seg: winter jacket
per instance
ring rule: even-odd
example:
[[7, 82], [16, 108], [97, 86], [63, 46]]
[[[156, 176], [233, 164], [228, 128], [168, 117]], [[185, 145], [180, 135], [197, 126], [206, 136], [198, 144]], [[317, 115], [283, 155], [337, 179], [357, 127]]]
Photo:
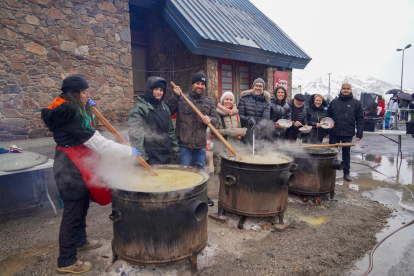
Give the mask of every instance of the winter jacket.
[[290, 121], [291, 119], [291, 109], [289, 105], [287, 104], [285, 99], [283, 99], [280, 103], [279, 101], [275, 96], [271, 96], [271, 110], [270, 117], [271, 121], [267, 130], [271, 132], [269, 138], [271, 140], [278, 138], [285, 138], [286, 133], [286, 129], [277, 128], [274, 123], [278, 121], [280, 119], [286, 119]]
[[357, 129], [356, 138], [363, 138], [364, 121], [363, 110], [359, 101], [353, 98], [353, 93], [347, 96], [340, 94], [338, 98], [334, 99], [330, 104], [328, 108], [328, 117], [332, 118], [334, 122], [334, 127], [330, 131], [330, 135], [343, 136], [355, 136], [355, 126]]
[[270, 118], [270, 96], [269, 92], [265, 91], [258, 97], [253, 95], [253, 89], [242, 92], [240, 102], [239, 100], [238, 108], [241, 121], [242, 127], [248, 127], [248, 121], [250, 117], [253, 117], [256, 121], [257, 124], [263, 127], [267, 124], [267, 120], [271, 119]]
[[105, 154], [115, 157], [129, 157], [133, 154], [131, 148], [106, 139], [96, 130], [83, 130], [81, 118], [76, 108], [69, 102], [60, 98], [56, 98], [51, 106], [42, 110], [41, 115], [42, 119], [53, 133], [54, 140], [57, 144], [53, 168], [57, 186], [62, 200], [79, 200], [89, 196], [93, 200], [102, 205], [105, 205], [111, 202], [111, 194], [105, 183], [95, 174], [96, 168], [99, 167], [100, 155]]
[[[294, 101], [292, 98], [292, 100], [288, 102], [288, 104], [291, 110], [291, 117], [292, 121], [298, 121], [302, 123], [302, 125], [307, 125], [307, 113], [304, 105], [300, 108], [299, 109], [294, 105]], [[296, 140], [299, 132], [298, 129], [302, 127], [303, 126], [298, 127], [294, 126], [294, 122], [290, 128], [286, 130], [286, 138], [289, 139]], [[294, 118], [295, 113], [295, 109], [299, 110], [298, 111], [298, 118]]]
[[[171, 158], [171, 152], [177, 156], [181, 155], [177, 139], [175, 135], [170, 111], [167, 105], [162, 102], [165, 95], [165, 91], [160, 101], [153, 98], [153, 93], [154, 85], [160, 81], [162, 81], [166, 84], [165, 80], [159, 77], [152, 77], [154, 76], [148, 78], [145, 90], [145, 96], [143, 95], [138, 96], [138, 101], [130, 111], [128, 122], [128, 133], [131, 145], [140, 151], [144, 160], [148, 161], [148, 155], [145, 148], [145, 143], [146, 141], [160, 145], [153, 153], [155, 155], [167, 155]], [[147, 125], [147, 117], [150, 111], [154, 111], [154, 108], [164, 110], [169, 113], [167, 118], [169, 126], [167, 133], [160, 133], [156, 127], [156, 126]], [[164, 122], [159, 122], [159, 124], [166, 123]], [[165, 147], [162, 146], [164, 143]]]
[[391, 111], [392, 112], [398, 112], [399, 105], [399, 101], [398, 100], [390, 99], [389, 104], [388, 102], [388, 107]]
[[[221, 108], [217, 107], [216, 110], [219, 118], [217, 128], [218, 132], [224, 137], [225, 137], [229, 144], [236, 147], [240, 145], [240, 141], [238, 136], [235, 136], [227, 135], [227, 130], [234, 128], [241, 128], [241, 125], [239, 113], [237, 109], [234, 112], [231, 116], [222, 110]], [[217, 148], [217, 144], [223, 142], [219, 142], [217, 138], [214, 138], [214, 139], [213, 143], [215, 151]], [[223, 124], [224, 121], [224, 126]], [[218, 147], [221, 148], [223, 147]]]
[[321, 119], [327, 117], [327, 107], [328, 105], [325, 99], [319, 108], [315, 106], [314, 101], [314, 95], [311, 95], [308, 101], [309, 105], [306, 109], [307, 115], [307, 121], [309, 126], [312, 126], [312, 129], [310, 133], [302, 136], [304, 142], [308, 142], [314, 144], [321, 144], [325, 135], [329, 134], [329, 130], [321, 128], [316, 128], [317, 123], [320, 123]]
[[[182, 97], [173, 93], [167, 101], [167, 105], [170, 109], [172, 115], [177, 112], [176, 127], [175, 132], [179, 146], [194, 149], [198, 149], [205, 148], [207, 144], [206, 139], [206, 133], [207, 125], [203, 123], [202, 119], [198, 116]], [[218, 122], [217, 114], [213, 99], [204, 95], [203, 92], [200, 96], [190, 88], [189, 93], [185, 94], [188, 99], [200, 110], [202, 114], [210, 117], [212, 126], [216, 126]]]

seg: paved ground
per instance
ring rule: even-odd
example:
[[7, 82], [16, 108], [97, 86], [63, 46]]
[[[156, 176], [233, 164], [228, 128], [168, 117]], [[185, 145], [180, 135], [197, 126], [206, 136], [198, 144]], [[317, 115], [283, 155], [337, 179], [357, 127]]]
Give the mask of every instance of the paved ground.
[[[377, 238], [381, 239], [413, 219], [414, 205], [411, 192], [414, 192], [412, 167], [414, 147], [412, 136], [404, 136], [402, 145], [403, 157], [402, 164], [397, 171], [396, 157], [397, 145], [393, 142], [381, 136], [366, 135], [352, 150], [351, 176], [355, 179], [350, 183], [344, 183], [338, 172], [337, 185], [357, 190], [361, 195], [384, 204], [394, 211], [383, 230], [377, 234]], [[58, 218], [54, 219], [50, 204], [46, 203], [42, 210], [33, 203], [28, 205], [19, 206], [22, 210], [14, 212], [10, 209], [0, 210], [0, 224], [9, 226], [1, 230], [2, 237], [0, 275], [54, 275], [54, 269], [53, 265], [47, 270], [42, 264], [53, 264], [57, 249], [56, 237], [52, 243], [44, 243], [45, 239], [50, 239], [47, 228], [57, 229], [59, 223], [62, 210], [58, 208]], [[372, 275], [409, 275], [414, 274], [412, 259], [414, 255], [414, 225], [402, 230], [390, 238], [379, 247], [374, 256], [375, 263]], [[12, 143], [27, 150], [43, 154], [53, 158], [54, 152], [54, 143], [52, 139], [37, 139], [28, 141], [16, 141]], [[102, 228], [101, 220], [104, 218], [100, 217], [88, 217], [88, 232], [91, 238], [97, 237], [110, 241], [112, 234], [112, 228]], [[84, 254], [85, 259], [100, 258], [96, 260], [102, 266], [91, 275], [99, 275], [101, 269], [108, 265], [108, 255], [109, 243], [105, 242], [103, 247], [96, 255]], [[356, 268], [343, 274], [360, 275], [368, 268], [368, 256], [355, 261]], [[59, 204], [56, 199], [57, 194], [52, 173], [50, 169], [46, 174], [49, 189], [56, 206]], [[24, 248], [20, 257], [8, 260], [6, 256], [10, 250], [16, 246]], [[216, 200], [218, 189], [217, 182], [213, 176], [209, 186], [209, 192], [212, 198]], [[98, 206], [92, 206], [91, 212], [109, 212], [110, 207], [102, 208]], [[31, 219], [35, 227], [26, 228], [18, 224]], [[212, 249], [206, 248], [204, 262], [212, 261], [210, 254]], [[114, 275], [120, 275], [125, 267], [114, 268]], [[136, 275], [152, 275], [148, 270], [142, 270]], [[7, 147], [11, 142], [0, 142], [0, 147]], [[177, 275], [185, 275], [179, 273], [181, 267], [176, 270]], [[21, 231], [18, 236], [13, 234], [17, 231]], [[394, 179], [398, 179], [403, 185], [397, 183]], [[106, 137], [111, 137], [111, 133], [106, 133]], [[10, 256], [16, 256], [10, 251]], [[207, 275], [220, 275], [213, 273]], [[124, 129], [121, 134], [126, 134]]]

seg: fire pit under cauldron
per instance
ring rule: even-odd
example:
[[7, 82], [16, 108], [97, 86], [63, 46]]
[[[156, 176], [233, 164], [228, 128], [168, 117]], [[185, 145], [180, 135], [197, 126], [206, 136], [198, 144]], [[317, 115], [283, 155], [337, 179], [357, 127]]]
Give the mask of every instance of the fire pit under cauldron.
[[225, 210], [239, 215], [244, 216], [239, 223], [239, 228], [243, 227], [244, 220], [246, 216], [259, 217], [279, 216], [279, 223], [283, 225], [283, 217], [284, 213], [287, 208], [288, 188], [294, 181], [295, 176], [290, 172], [293, 160], [291, 157], [281, 155], [278, 162], [254, 162], [250, 163], [242, 160], [236, 161], [234, 157], [221, 157], [221, 171], [219, 175], [220, 182], [218, 207], [219, 209], [219, 215]]
[[336, 160], [338, 155], [339, 150], [336, 148], [310, 148], [302, 149], [304, 148], [295, 150], [293, 149], [283, 151], [288, 155], [293, 157], [294, 161], [298, 166], [295, 172], [296, 181], [289, 187], [289, 191], [303, 195], [323, 195], [329, 193], [332, 200], [334, 196], [336, 173], [336, 170], [342, 170], [343, 166], [343, 160]]
[[202, 176], [202, 181], [188, 188], [174, 191], [162, 192], [142, 192], [122, 190], [112, 190], [112, 213], [109, 217], [113, 222], [114, 237], [112, 241], [113, 261], [118, 257], [131, 264], [147, 266], [154, 266], [178, 263], [189, 260], [192, 273], [197, 273], [197, 255], [204, 250], [207, 243], [207, 221], [206, 217], [208, 209], [207, 203], [207, 185], [208, 175], [203, 171], [194, 167], [175, 165], [157, 165], [152, 167], [156, 170], [162, 169], [186, 171], [196, 173]]

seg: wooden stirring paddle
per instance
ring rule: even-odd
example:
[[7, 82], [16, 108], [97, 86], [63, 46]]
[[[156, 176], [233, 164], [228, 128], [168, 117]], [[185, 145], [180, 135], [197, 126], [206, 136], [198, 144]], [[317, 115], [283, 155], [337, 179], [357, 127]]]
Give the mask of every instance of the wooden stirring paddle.
[[[131, 146], [129, 144], [116, 130], [101, 114], [94, 106], [90, 106], [94, 114], [108, 129], [121, 143], [127, 146]], [[141, 156], [137, 156], [138, 160], [140, 163], [150, 174], [154, 176], [159, 176]]]
[[[208, 123], [207, 125], [220, 140], [220, 141], [224, 143], [224, 144], [236, 158], [240, 160], [242, 159], [237, 153], [234, 149], [224, 138], [211, 123]], [[204, 117], [204, 116], [200, 111], [184, 94], [185, 93], [181, 93], [181, 97], [183, 97], [183, 98], [196, 113], [202, 120]], [[174, 87], [177, 86], [171, 80], [170, 84]]]

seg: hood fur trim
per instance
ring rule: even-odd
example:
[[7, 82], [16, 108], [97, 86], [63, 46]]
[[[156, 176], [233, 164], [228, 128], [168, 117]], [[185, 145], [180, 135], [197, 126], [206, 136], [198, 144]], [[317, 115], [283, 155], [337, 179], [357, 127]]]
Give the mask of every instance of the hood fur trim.
[[[249, 89], [251, 90], [247, 90], [243, 92], [242, 91], [241, 97], [246, 96], [252, 94], [253, 94], [253, 89]], [[271, 95], [269, 92], [265, 91], [263, 91], [263, 94], [266, 100], [266, 101], [270, 101]]]

